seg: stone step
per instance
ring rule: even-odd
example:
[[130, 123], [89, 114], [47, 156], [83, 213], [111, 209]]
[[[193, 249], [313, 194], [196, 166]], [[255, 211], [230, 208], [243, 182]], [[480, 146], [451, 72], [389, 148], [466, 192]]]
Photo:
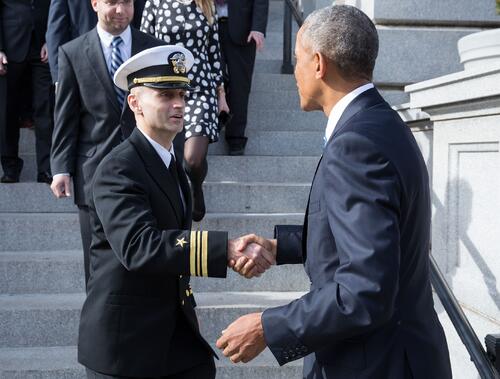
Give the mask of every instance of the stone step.
[[300, 101], [297, 89], [281, 89], [277, 89], [272, 91], [265, 91], [260, 89], [252, 91], [249, 101], [249, 112], [257, 112], [264, 109], [269, 110], [300, 110]]
[[306, 204], [310, 186], [307, 184], [295, 184], [291, 183], [283, 184], [257, 183], [204, 183], [204, 189], [207, 212], [218, 212], [231, 213], [250, 212], [254, 213], [293, 212], [305, 212]]
[[[66, 251], [26, 251], [0, 252], [0, 294], [8, 295], [23, 294], [49, 294], [80, 293], [84, 292], [83, 254], [82, 250], [68, 250]], [[273, 267], [261, 277], [248, 280], [229, 269], [227, 279], [205, 278], [191, 278], [191, 282], [195, 291], [205, 292], [220, 291], [304, 291], [308, 289], [309, 282], [301, 265], [285, 265]]]
[[[77, 213], [54, 213], [50, 214], [32, 213], [21, 214], [17, 213], [1, 213], [0, 218], [0, 251], [39, 251], [62, 250], [72, 250], [81, 249], [81, 240]], [[254, 233], [269, 237], [273, 235], [274, 224], [303, 224], [303, 213], [281, 213], [277, 214], [265, 213], [243, 213], [239, 214], [229, 213], [208, 213], [203, 221], [193, 225], [193, 229], [198, 228], [205, 230], [211, 230], [230, 231], [230, 236], [235, 237], [249, 233]]]
[[[322, 151], [324, 131], [260, 131], [248, 130], [246, 134], [248, 140], [245, 151], [245, 155], [252, 156], [256, 155], [261, 156], [320, 156]], [[218, 155], [226, 155], [227, 151], [224, 143], [218, 143], [209, 145], [209, 154]], [[222, 132], [219, 140], [224, 140], [224, 132]]]
[[257, 91], [283, 91], [281, 90], [297, 91], [297, 87], [295, 79], [293, 75], [287, 75], [268, 73], [260, 73], [256, 72], [253, 76], [252, 81], [252, 87], [251, 98], [255, 93]]
[[[249, 212], [259, 213], [286, 212], [304, 212], [309, 191], [309, 184], [303, 183], [263, 183], [253, 182], [245, 183], [230, 181], [223, 182], [205, 182], [204, 190], [207, 212], [215, 213], [219, 212], [226, 213]], [[73, 213], [77, 211], [77, 207], [72, 203], [72, 198], [56, 199], [46, 185], [35, 183], [17, 183], [6, 185], [0, 185], [2, 191], [0, 207], [0, 213]]]
[[29, 294], [36, 293], [40, 294], [61, 293], [80, 293], [84, 292], [83, 252], [80, 250], [68, 250], [64, 251], [24, 251], [0, 252], [0, 294]]
[[[0, 378], [6, 379], [86, 379], [85, 369], [77, 361], [77, 346], [59, 346], [57, 347], [0, 348]], [[270, 351], [266, 349], [263, 353], [247, 364], [233, 364], [221, 354], [218, 354], [220, 360], [215, 360], [217, 371], [216, 379], [287, 379], [302, 378], [302, 360], [293, 361], [282, 367], [279, 366]]]
[[[30, 294], [28, 295], [0, 295], [0, 348], [12, 347], [65, 346], [76, 345], [80, 313], [85, 294]], [[220, 335], [222, 330], [234, 320], [244, 314], [261, 311], [267, 308], [285, 304], [301, 296], [303, 292], [206, 292], [204, 293], [195, 293], [195, 298], [198, 305], [196, 309], [200, 321], [200, 329], [202, 334], [210, 343], [214, 343]]]
[[293, 183], [310, 183], [313, 177], [315, 169], [318, 163], [319, 157], [288, 157], [266, 156], [228, 156], [212, 155], [208, 157], [209, 169], [206, 182], [250, 182]]

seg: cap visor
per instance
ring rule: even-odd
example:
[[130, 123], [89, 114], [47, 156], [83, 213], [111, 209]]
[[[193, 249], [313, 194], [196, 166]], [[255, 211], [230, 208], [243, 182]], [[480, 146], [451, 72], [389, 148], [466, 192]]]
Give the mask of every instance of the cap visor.
[[194, 90], [194, 87], [193, 87], [186, 83], [182, 83], [178, 82], [177, 83], [167, 82], [162, 82], [158, 83], [143, 83], [142, 86], [150, 88], [159, 89], [177, 89]]

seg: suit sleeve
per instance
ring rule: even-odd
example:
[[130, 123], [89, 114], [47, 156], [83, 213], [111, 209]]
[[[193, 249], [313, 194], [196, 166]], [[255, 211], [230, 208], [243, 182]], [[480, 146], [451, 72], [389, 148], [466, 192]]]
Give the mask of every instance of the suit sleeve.
[[252, 17], [252, 21], [251, 30], [254, 31], [258, 31], [264, 34], [266, 33], [267, 22], [268, 20], [269, 0], [254, 0]]
[[[2, 22], [3, 16], [2, 18], [3, 10], [3, 5], [1, 1], [0, 4], [0, 51], [3, 52], [4, 52], [4, 43], [3, 38], [4, 40], [3, 31], [3, 20]], [[8, 60], [8, 57], [7, 58]]]
[[49, 59], [49, 63], [51, 71], [52, 79], [54, 83], [58, 81], [58, 50], [60, 46], [69, 41], [71, 34], [71, 30], [67, 0], [52, 0], [50, 4], [46, 37]]
[[54, 117], [54, 128], [52, 140], [51, 161], [51, 167], [53, 174], [64, 173], [74, 174], [77, 149], [81, 103], [79, 88], [73, 66], [62, 46], [59, 50], [59, 67], [60, 67], [58, 88], [56, 93]]
[[301, 298], [287, 305], [266, 310], [263, 315], [264, 334], [268, 345], [280, 364], [299, 358], [339, 341], [369, 332], [389, 321], [393, 314], [395, 298], [398, 290], [400, 254], [400, 232], [398, 223], [401, 191], [399, 178], [391, 163], [380, 153], [371, 141], [355, 133], [344, 133], [328, 146], [323, 158], [326, 164], [324, 198], [330, 231], [334, 237], [339, 257], [339, 265], [332, 279], [321, 287], [312, 290]]
[[303, 264], [302, 245], [302, 226], [298, 225], [275, 225], [274, 237], [277, 241], [277, 253], [276, 260], [278, 265], [285, 264]]
[[143, 170], [138, 170], [136, 165], [122, 158], [110, 157], [98, 168], [93, 185], [93, 198], [96, 212], [104, 230], [107, 239], [117, 258], [128, 271], [149, 274], [165, 274], [216, 277], [226, 277], [227, 265], [227, 247], [228, 237], [226, 232], [191, 231], [185, 230], [163, 230], [159, 229], [149, 201], [149, 194], [142, 178]]

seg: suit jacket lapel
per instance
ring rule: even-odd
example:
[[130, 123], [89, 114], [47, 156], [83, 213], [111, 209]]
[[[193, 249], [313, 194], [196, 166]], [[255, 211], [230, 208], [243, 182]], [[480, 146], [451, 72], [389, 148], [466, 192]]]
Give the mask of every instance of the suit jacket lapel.
[[347, 107], [339, 120], [331, 137], [327, 144], [337, 136], [343, 128], [347, 125], [349, 120], [361, 110], [370, 108], [374, 106], [386, 102], [379, 93], [376, 88], [372, 88], [358, 95]]
[[136, 127], [128, 139], [136, 148], [139, 154], [142, 158], [146, 169], [168, 199], [172, 206], [179, 225], [183, 225], [184, 222], [182, 202], [178, 192], [177, 185], [162, 160], [153, 147]]
[[184, 214], [184, 220], [183, 229], [190, 229], [192, 222], [192, 211], [191, 213], [192, 206], [192, 202], [189, 184], [187, 180], [186, 174], [182, 165], [182, 155], [178, 155], [176, 151], [176, 158], [178, 158], [176, 161], [177, 172], [178, 172], [179, 183], [185, 202], [185, 206], [186, 208]]
[[111, 79], [106, 63], [102, 49], [101, 42], [95, 27], [87, 36], [86, 45], [86, 54], [89, 61], [89, 65], [96, 76], [98, 81], [103, 85], [107, 97], [116, 112], [120, 115], [121, 111], [118, 101], [116, 93], [114, 89], [114, 84]]

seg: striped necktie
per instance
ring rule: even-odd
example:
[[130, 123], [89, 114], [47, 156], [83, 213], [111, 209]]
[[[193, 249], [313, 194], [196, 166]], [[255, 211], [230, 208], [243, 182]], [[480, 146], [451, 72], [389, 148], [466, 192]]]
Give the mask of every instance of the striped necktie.
[[[120, 66], [124, 62], [119, 48], [123, 41], [120, 36], [115, 36], [112, 41], [111, 46], [112, 50], [111, 51], [111, 61], [110, 74], [113, 81], [114, 75]], [[117, 95], [117, 98], [121, 108], [123, 108], [123, 104], [125, 99], [125, 93], [126, 92], [115, 86], [115, 90]]]

